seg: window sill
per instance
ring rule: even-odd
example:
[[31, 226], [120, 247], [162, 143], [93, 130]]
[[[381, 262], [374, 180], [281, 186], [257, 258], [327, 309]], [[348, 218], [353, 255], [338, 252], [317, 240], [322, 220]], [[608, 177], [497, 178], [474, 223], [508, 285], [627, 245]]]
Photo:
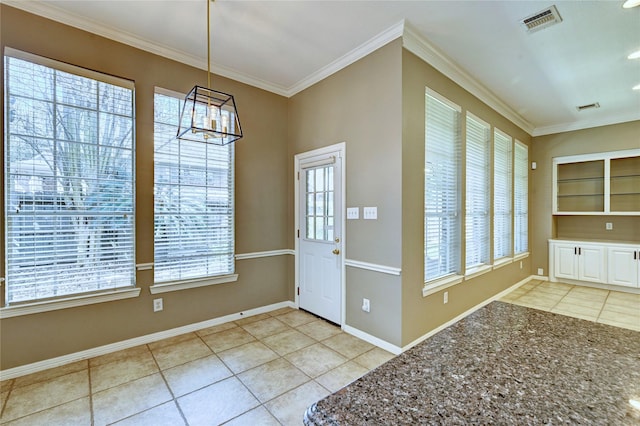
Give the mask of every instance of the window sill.
[[422, 290], [423, 297], [433, 294], [444, 289], [460, 283], [462, 282], [464, 277], [460, 275], [453, 275], [426, 283]]
[[91, 294], [46, 301], [29, 303], [18, 305], [4, 307], [0, 309], [0, 319], [2, 319], [63, 309], [118, 300], [138, 297], [141, 290], [140, 288], [128, 288], [116, 290], [106, 293]]
[[151, 294], [157, 294], [188, 289], [213, 285], [237, 281], [239, 275], [235, 274], [220, 276], [178, 281], [154, 284], [149, 289]]
[[529, 257], [529, 252], [524, 252], [515, 255], [513, 260], [516, 261]]
[[507, 258], [502, 258], [498, 260], [494, 261], [493, 268], [493, 270], [495, 270], [505, 266], [514, 262], [514, 258], [509, 257]]
[[465, 273], [465, 280], [467, 280], [484, 274], [491, 271], [493, 269], [491, 265], [482, 265], [471, 269]]

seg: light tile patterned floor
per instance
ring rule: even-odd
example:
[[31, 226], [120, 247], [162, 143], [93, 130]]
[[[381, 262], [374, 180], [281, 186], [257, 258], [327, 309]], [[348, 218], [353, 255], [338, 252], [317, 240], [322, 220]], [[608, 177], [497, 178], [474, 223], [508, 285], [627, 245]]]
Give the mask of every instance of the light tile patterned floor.
[[536, 280], [532, 280], [503, 297], [502, 301], [573, 317], [620, 327], [640, 331], [640, 294], [634, 294], [618, 291], [611, 291], [602, 289]]
[[187, 425], [300, 425], [307, 406], [344, 386], [390, 359], [393, 355], [343, 332], [338, 328], [303, 311], [286, 308], [140, 346], [34, 374], [0, 382], [0, 424], [17, 425]]
[[[209, 328], [30, 375], [0, 382], [0, 424], [17, 425], [190, 425], [300, 425], [306, 407], [392, 358], [391, 354], [343, 332], [338, 328], [305, 312], [287, 308]], [[534, 280], [525, 284], [501, 299], [506, 302], [640, 331], [640, 295]]]

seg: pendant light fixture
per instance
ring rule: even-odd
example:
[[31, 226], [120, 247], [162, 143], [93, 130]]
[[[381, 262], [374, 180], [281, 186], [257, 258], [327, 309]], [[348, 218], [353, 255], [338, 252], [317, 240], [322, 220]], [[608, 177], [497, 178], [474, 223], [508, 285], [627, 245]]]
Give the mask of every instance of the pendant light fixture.
[[213, 0], [205, 0], [207, 4], [207, 87], [195, 85], [186, 97], [180, 116], [177, 138], [182, 139], [218, 145], [227, 145], [243, 137], [242, 131], [233, 95], [211, 89], [211, 46], [210, 23], [210, 5]]

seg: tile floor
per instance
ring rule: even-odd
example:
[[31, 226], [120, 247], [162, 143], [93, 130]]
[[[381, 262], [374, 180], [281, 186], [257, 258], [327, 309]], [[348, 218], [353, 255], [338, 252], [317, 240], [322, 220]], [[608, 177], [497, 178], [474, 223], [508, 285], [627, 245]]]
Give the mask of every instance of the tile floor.
[[[392, 358], [391, 354], [343, 332], [338, 328], [305, 312], [286, 308], [255, 316], [33, 374], [0, 382], [0, 424], [17, 425], [199, 425], [300, 425], [305, 408]], [[533, 280], [504, 296], [502, 301], [640, 331], [640, 295]]]
[[311, 404], [337, 390], [390, 359], [393, 355], [343, 332], [339, 328], [302, 311], [286, 308], [213, 327], [10, 380], [0, 381], [0, 424], [15, 425], [174, 425], [301, 425], [304, 411]]
[[619, 327], [640, 331], [640, 294], [635, 294], [560, 283], [532, 280], [506, 295], [500, 300], [528, 307]]

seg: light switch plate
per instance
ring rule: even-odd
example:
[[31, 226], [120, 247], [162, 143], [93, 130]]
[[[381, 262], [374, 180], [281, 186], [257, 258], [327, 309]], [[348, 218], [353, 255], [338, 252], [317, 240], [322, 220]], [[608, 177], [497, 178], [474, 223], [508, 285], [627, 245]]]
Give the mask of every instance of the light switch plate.
[[349, 207], [351, 208], [347, 208], [347, 219], [350, 220], [355, 219], [359, 219], [359, 207]]
[[376, 220], [377, 218], [377, 207], [364, 207], [363, 210], [363, 218], [366, 220]]

